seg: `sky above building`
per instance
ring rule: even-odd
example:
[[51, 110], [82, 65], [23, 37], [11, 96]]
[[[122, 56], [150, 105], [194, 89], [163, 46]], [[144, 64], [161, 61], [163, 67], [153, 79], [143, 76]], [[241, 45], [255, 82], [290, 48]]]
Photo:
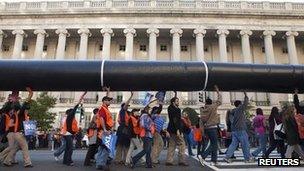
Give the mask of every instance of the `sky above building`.
[[[0, 0], [0, 2], [27, 2], [32, 1], [30, 2], [37, 1], [35, 2], [48, 1], [81, 1], [79, 0]], [[228, 1], [261, 1], [259, 2], [263, 1], [278, 2], [303, 2], [304, 4], [304, 0], [225, 0]], [[213, 0], [216, 1], [218, 0]]]

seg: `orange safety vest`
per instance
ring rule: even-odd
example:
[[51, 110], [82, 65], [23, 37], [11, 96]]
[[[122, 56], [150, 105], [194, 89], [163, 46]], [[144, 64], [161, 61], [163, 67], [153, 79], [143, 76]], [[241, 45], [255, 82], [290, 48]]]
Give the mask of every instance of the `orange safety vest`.
[[141, 129], [138, 122], [139, 119], [135, 118], [137, 117], [131, 116], [130, 117], [133, 127], [133, 130], [136, 135], [139, 135], [141, 131]]
[[[125, 118], [124, 116], [125, 120], [125, 125], [128, 126], [129, 124], [130, 117], [127, 111], [125, 113]], [[118, 113], [119, 118], [118, 116], [118, 123], [121, 124], [120, 116]]]
[[202, 132], [200, 128], [194, 128], [193, 132], [194, 134], [194, 139], [197, 143], [198, 142], [202, 141]]
[[106, 118], [105, 122], [107, 129], [111, 129], [114, 125], [114, 122], [111, 114], [107, 106], [102, 105], [100, 109], [103, 109], [105, 112], [106, 117], [105, 120]]
[[[19, 118], [17, 113], [14, 113], [15, 117], [14, 130], [14, 132], [17, 132], [18, 130], [19, 122]], [[9, 127], [11, 120], [11, 118], [9, 114], [5, 114], [6, 118], [4, 119], [6, 119], [5, 123], [6, 125], [6, 129], [4, 130], [8, 131], [10, 127]]]
[[[74, 132], [78, 132], [79, 131], [78, 124], [75, 118], [74, 118], [72, 122], [72, 131]], [[62, 127], [61, 132], [62, 135], [65, 135], [67, 133], [67, 129], [66, 118], [65, 120]]]
[[[95, 121], [97, 128], [98, 131], [99, 129], [98, 133], [97, 137], [98, 136], [101, 140], [103, 131], [102, 128], [102, 124], [100, 116], [96, 115], [96, 119]], [[88, 131], [88, 138], [92, 137], [94, 134], [95, 129], [90, 128]]]

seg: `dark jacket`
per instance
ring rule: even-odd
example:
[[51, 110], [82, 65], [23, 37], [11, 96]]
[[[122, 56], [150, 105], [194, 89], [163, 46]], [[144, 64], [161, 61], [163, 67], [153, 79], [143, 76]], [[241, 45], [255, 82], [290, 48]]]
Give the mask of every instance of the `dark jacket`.
[[297, 113], [304, 114], [304, 106], [300, 106], [299, 99], [298, 100], [298, 95], [295, 94], [294, 97], [294, 103]]
[[283, 120], [283, 124], [285, 129], [286, 138], [288, 146], [289, 145], [294, 145], [299, 144], [300, 139], [299, 138], [298, 129], [297, 124], [294, 117], [290, 117], [285, 120]]
[[169, 120], [167, 131], [170, 133], [177, 134], [177, 130], [179, 130], [180, 133], [182, 133], [181, 126], [181, 121], [182, 123], [181, 116], [181, 109], [171, 104], [168, 108], [168, 112]]

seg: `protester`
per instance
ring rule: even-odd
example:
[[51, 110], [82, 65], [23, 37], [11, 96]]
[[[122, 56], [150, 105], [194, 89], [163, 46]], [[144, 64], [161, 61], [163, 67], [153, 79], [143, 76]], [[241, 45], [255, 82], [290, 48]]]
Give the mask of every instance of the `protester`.
[[210, 98], [206, 99], [206, 103], [204, 108], [201, 108], [200, 115], [204, 123], [204, 133], [209, 137], [211, 145], [206, 148], [201, 154], [200, 162], [203, 166], [205, 161], [205, 159], [210, 153], [211, 155], [211, 164], [213, 165], [217, 164], [217, 160], [218, 140], [218, 124], [220, 123], [220, 119], [218, 114], [217, 112], [218, 108], [222, 103], [222, 97], [217, 86], [214, 86], [215, 90], [217, 94], [217, 99], [214, 103]]
[[[64, 137], [61, 133], [61, 132], [60, 130], [60, 135], [61, 143], [60, 147], [53, 153], [55, 161], [59, 161], [59, 156], [65, 151], [66, 147], [66, 141]], [[64, 126], [66, 119], [67, 115], [65, 112], [65, 116], [62, 118], [61, 123], [61, 127], [63, 127], [63, 124]]]
[[291, 158], [292, 156], [292, 152], [295, 151], [303, 160], [304, 158], [304, 153], [299, 144], [300, 142], [298, 127], [295, 118], [295, 111], [296, 113], [295, 107], [290, 105], [291, 106], [284, 106], [282, 110], [283, 125], [284, 125], [286, 135], [287, 143], [287, 149], [285, 155], [286, 158]]
[[277, 107], [273, 107], [270, 114], [268, 122], [269, 122], [269, 143], [270, 145], [265, 154], [265, 158], [269, 158], [269, 154], [276, 148], [277, 148], [281, 155], [281, 158], [285, 158], [285, 153], [286, 151], [284, 143], [284, 139], [281, 138], [277, 136], [275, 136], [275, 134], [274, 130], [276, 125], [282, 124], [282, 116], [280, 112], [279, 114], [279, 110]]
[[267, 138], [265, 132], [266, 134], [266, 120], [263, 114], [263, 110], [261, 108], [257, 108], [256, 111], [256, 116], [253, 120], [253, 126], [255, 130], [256, 136], [258, 138], [259, 142], [259, 146], [252, 154], [253, 157], [257, 157], [258, 156], [260, 152], [264, 152], [263, 153], [262, 157], [265, 157], [266, 152], [266, 148]]
[[30, 102], [33, 95], [31, 88], [27, 87], [26, 89], [29, 93], [28, 97], [21, 107], [18, 100], [14, 100], [7, 103], [10, 109], [8, 113], [6, 115], [6, 131], [8, 132], [7, 137], [9, 145], [9, 152], [7, 156], [4, 160], [3, 162], [4, 166], [12, 166], [15, 156], [16, 152], [19, 150], [19, 146], [22, 150], [23, 157], [24, 163], [24, 167], [33, 167], [30, 157], [28, 149], [28, 145], [25, 138], [24, 133], [23, 123], [26, 119], [25, 110], [29, 109]]
[[201, 129], [199, 123], [197, 123], [193, 131], [194, 135], [194, 140], [197, 144], [197, 156], [199, 159], [199, 156], [203, 150], [203, 146], [205, 146], [201, 143], [203, 143], [203, 138], [202, 140], [203, 135], [202, 130], [204, 129]]
[[304, 149], [304, 105], [300, 105], [300, 103], [298, 97], [298, 91], [299, 90], [295, 89], [294, 99], [294, 103], [296, 110], [296, 114], [295, 116], [296, 122], [298, 126], [300, 142], [300, 144], [302, 148], [303, 151]]
[[155, 127], [155, 133], [153, 137], [152, 155], [151, 156], [153, 165], [154, 164], [160, 164], [160, 162], [159, 160], [160, 154], [164, 147], [164, 142], [162, 138], [161, 134], [166, 134], [166, 136], [168, 136], [168, 132], [163, 129], [165, 122], [164, 118], [160, 115], [163, 108], [163, 103], [158, 101], [159, 105], [152, 108], [152, 119], [154, 123]]
[[246, 92], [244, 92], [245, 98], [244, 97], [244, 101], [243, 105], [242, 102], [238, 100], [237, 99], [234, 103], [235, 108], [231, 110], [230, 117], [232, 136], [232, 141], [227, 151], [226, 156], [223, 160], [229, 163], [233, 162], [232, 161], [231, 158], [239, 143], [241, 143], [241, 145], [245, 161], [246, 162], [254, 162], [254, 161], [251, 157], [250, 152], [250, 148], [249, 144], [248, 135], [246, 131], [247, 128], [246, 123], [245, 110], [248, 108], [249, 100], [247, 96]]
[[99, 116], [97, 115], [98, 111], [98, 108], [95, 108], [93, 111], [93, 116], [89, 125], [89, 127], [87, 131], [88, 136], [89, 140], [89, 147], [85, 158], [84, 165], [85, 166], [91, 166], [91, 161], [95, 159], [94, 157], [98, 150], [98, 147], [101, 142], [101, 140], [102, 139], [98, 138], [98, 132], [102, 129], [101, 126], [100, 119], [98, 118]]
[[182, 123], [181, 116], [181, 110], [179, 107], [179, 100], [177, 97], [173, 97], [170, 101], [171, 104], [168, 108], [169, 123], [168, 126], [167, 130], [170, 135], [169, 141], [169, 145], [167, 153], [167, 158], [166, 165], [169, 166], [175, 165], [173, 163], [174, 154], [177, 147], [178, 149], [178, 158], [179, 162], [178, 165], [183, 166], [188, 166], [188, 165], [185, 160], [185, 142], [182, 136], [182, 132], [181, 121]]
[[64, 153], [63, 164], [70, 166], [73, 166], [74, 164], [73, 159], [72, 161], [73, 147], [73, 136], [75, 136], [79, 130], [77, 121], [76, 121], [75, 117], [76, 111], [83, 99], [86, 93], [86, 91], [80, 98], [78, 102], [75, 106], [74, 108], [70, 109], [67, 110], [66, 113], [67, 116], [62, 128], [61, 133], [66, 142], [66, 147]]
[[188, 113], [187, 112], [183, 112], [182, 121], [182, 131], [184, 138], [185, 141], [188, 148], [188, 155], [193, 156], [194, 156], [193, 152], [192, 151], [192, 143], [190, 135], [191, 133], [191, 122], [188, 116]]
[[152, 119], [149, 105], [148, 105], [142, 110], [142, 114], [140, 118], [140, 128], [141, 126], [140, 135], [141, 139], [142, 137], [143, 143], [143, 150], [131, 158], [130, 164], [131, 168], [134, 168], [137, 162], [145, 155], [146, 155], [146, 168], [152, 168], [151, 152], [152, 148], [153, 135], [155, 131], [155, 127]]
[[[102, 124], [102, 136], [106, 135], [110, 135], [114, 126], [114, 121], [108, 107], [110, 106], [111, 102], [114, 99], [111, 97], [109, 97], [110, 92], [110, 88], [105, 88], [105, 89], [107, 92], [106, 97], [105, 95], [102, 99], [102, 104], [100, 108], [99, 109], [98, 114]], [[109, 150], [105, 145], [104, 143], [100, 143], [98, 149], [96, 160], [96, 169], [101, 170], [109, 171], [110, 169], [109, 165], [110, 165], [109, 159], [109, 155], [110, 151]]]
[[124, 164], [124, 162], [126, 159], [127, 154], [129, 146], [130, 146], [130, 142], [131, 136], [130, 138], [131, 131], [129, 128], [129, 119], [130, 117], [128, 111], [129, 105], [133, 96], [133, 94], [135, 93], [131, 92], [131, 96], [129, 98], [126, 102], [121, 104], [121, 108], [119, 112], [119, 118], [118, 120], [119, 126], [117, 130], [117, 132], [116, 155], [114, 161], [117, 164]]
[[[140, 120], [139, 122], [140, 115], [139, 113], [140, 109], [132, 109], [130, 117], [129, 126], [131, 133], [131, 135], [130, 146], [127, 153], [126, 162], [125, 160], [126, 165], [130, 166], [130, 162], [132, 155], [132, 154], [135, 149], [136, 148], [138, 152], [142, 151], [143, 150], [143, 146], [139, 138], [140, 130]], [[143, 162], [145, 162], [145, 161], [142, 157]]]

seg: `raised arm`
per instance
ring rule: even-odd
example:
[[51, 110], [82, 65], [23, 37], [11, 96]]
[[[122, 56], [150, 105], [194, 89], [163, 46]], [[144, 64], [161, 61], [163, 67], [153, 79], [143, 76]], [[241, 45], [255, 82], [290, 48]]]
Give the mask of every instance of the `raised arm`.
[[294, 101], [293, 102], [297, 111], [298, 114], [300, 110], [300, 108], [298, 96], [298, 89], [295, 89], [294, 94]]
[[106, 96], [110, 97], [110, 87], [103, 87], [103, 90], [107, 91], [106, 92]]
[[129, 105], [134, 94], [132, 90], [131, 92], [131, 95], [127, 101], [126, 100], [124, 107], [123, 105], [124, 110], [127, 110], [128, 106]]
[[30, 87], [26, 87], [26, 89], [28, 92], [29, 93], [27, 98], [26, 101], [29, 102], [30, 102], [33, 96], [33, 92], [31, 88]]
[[219, 107], [222, 103], [222, 96], [219, 91], [219, 89], [217, 85], [214, 86], [214, 87], [217, 94], [217, 98], [216, 103]]
[[243, 105], [245, 109], [248, 107], [249, 103], [249, 99], [246, 92], [244, 92], [244, 97], [245, 95], [244, 100], [244, 101]]

